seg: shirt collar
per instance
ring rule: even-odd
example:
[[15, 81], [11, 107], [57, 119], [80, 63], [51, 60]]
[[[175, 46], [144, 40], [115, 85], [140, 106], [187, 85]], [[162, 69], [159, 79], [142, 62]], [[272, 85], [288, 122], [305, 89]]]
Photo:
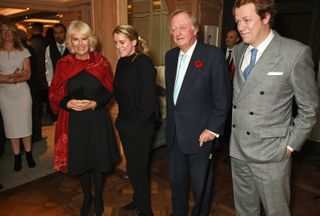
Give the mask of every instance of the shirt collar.
[[187, 56], [192, 56], [192, 55], [197, 43], [197, 40], [195, 40], [195, 42], [193, 44], [185, 54], [180, 48], [180, 51], [179, 56], [183, 54]]
[[[256, 47], [258, 49], [258, 53], [261, 53], [262, 55], [263, 52], [270, 43], [274, 36], [274, 32], [271, 30], [268, 35], [262, 43], [259, 43], [261, 44], [257, 46], [259, 47]], [[252, 46], [250, 44], [248, 48], [250, 49], [248, 50], [250, 50], [255, 47]]]
[[233, 48], [229, 49], [231, 48], [227, 48], [227, 54], [229, 51], [233, 51]]
[[65, 42], [64, 42], [61, 44], [60, 45], [57, 41], [56, 44], [57, 48], [58, 47], [62, 45], [62, 47], [65, 47]]
[[262, 43], [260, 43], [258, 47], [254, 47], [250, 45], [249, 45], [246, 51], [246, 54], [244, 55], [247, 55], [251, 56], [251, 49], [255, 48], [259, 50], [258, 51], [256, 57], [256, 63], [259, 60], [262, 55], [264, 51], [270, 43], [274, 36], [274, 32], [271, 30], [267, 37], [265, 39]]

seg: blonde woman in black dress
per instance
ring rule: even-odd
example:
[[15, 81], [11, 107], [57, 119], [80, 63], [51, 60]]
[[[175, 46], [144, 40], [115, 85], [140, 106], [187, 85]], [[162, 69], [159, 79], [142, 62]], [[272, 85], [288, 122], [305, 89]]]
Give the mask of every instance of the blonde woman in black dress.
[[116, 122], [116, 124], [127, 161], [127, 168], [128, 176], [133, 188], [133, 201], [121, 208], [124, 210], [137, 210], [139, 215], [153, 215], [151, 208], [150, 194], [149, 157], [152, 145], [152, 141], [154, 133], [154, 128], [157, 112], [156, 83], [156, 71], [150, 58], [145, 54], [146, 48], [146, 44], [139, 36], [135, 28], [129, 25], [119, 25], [114, 29], [113, 34], [114, 43], [120, 57], [117, 63], [116, 72], [114, 80], [114, 95], [119, 107], [119, 113]]
[[[56, 126], [54, 168], [62, 172], [79, 178], [83, 193], [83, 201], [79, 216], [89, 216], [91, 207], [94, 202], [94, 208], [96, 216], [100, 216], [104, 213], [103, 190], [105, 178], [105, 174], [112, 169], [113, 163], [118, 161], [118, 154], [111, 121], [105, 106], [112, 97], [112, 80], [111, 71], [107, 59], [94, 50], [98, 41], [89, 25], [79, 20], [75, 20], [70, 23], [67, 32], [66, 44], [70, 54], [59, 60], [50, 86], [49, 95], [51, 107], [54, 113], [58, 115], [58, 120]], [[93, 179], [94, 187], [94, 197], [92, 194], [91, 179]]]

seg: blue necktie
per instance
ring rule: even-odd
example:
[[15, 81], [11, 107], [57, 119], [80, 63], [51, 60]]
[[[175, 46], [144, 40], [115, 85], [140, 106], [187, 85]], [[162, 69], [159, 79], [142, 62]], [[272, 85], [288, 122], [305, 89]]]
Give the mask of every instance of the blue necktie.
[[251, 51], [251, 56], [249, 65], [244, 69], [243, 75], [246, 80], [247, 78], [251, 72], [255, 64], [256, 58], [256, 57], [258, 50], [256, 48], [252, 48]]
[[174, 87], [173, 100], [174, 98], [174, 104], [176, 104], [176, 103], [180, 89], [181, 89], [182, 84], [186, 71], [185, 67], [185, 63], [186, 55], [182, 54], [181, 56], [180, 54], [180, 61], [176, 76], [176, 79]]

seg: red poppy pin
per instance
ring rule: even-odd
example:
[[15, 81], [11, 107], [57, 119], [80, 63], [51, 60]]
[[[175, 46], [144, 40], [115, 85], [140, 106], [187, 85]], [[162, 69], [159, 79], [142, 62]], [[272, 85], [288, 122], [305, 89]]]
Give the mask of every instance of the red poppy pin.
[[201, 69], [203, 66], [203, 62], [200, 60], [196, 60], [194, 64], [194, 65], [197, 69]]

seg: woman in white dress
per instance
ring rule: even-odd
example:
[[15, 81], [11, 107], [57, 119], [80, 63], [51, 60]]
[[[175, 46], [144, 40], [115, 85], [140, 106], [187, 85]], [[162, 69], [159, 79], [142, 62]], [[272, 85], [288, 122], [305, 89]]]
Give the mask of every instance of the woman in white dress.
[[31, 149], [32, 121], [32, 101], [29, 87], [26, 81], [30, 78], [31, 74], [30, 63], [29, 59], [30, 55], [29, 51], [25, 48], [24, 48], [18, 35], [16, 26], [8, 20], [1, 23], [0, 50], [0, 109], [3, 119], [4, 127], [6, 136], [10, 141], [14, 155], [14, 171], [20, 171], [22, 167], [22, 162], [20, 148], [20, 139], [22, 139], [26, 155], [27, 162], [29, 167], [35, 167], [35, 162], [32, 156]]

